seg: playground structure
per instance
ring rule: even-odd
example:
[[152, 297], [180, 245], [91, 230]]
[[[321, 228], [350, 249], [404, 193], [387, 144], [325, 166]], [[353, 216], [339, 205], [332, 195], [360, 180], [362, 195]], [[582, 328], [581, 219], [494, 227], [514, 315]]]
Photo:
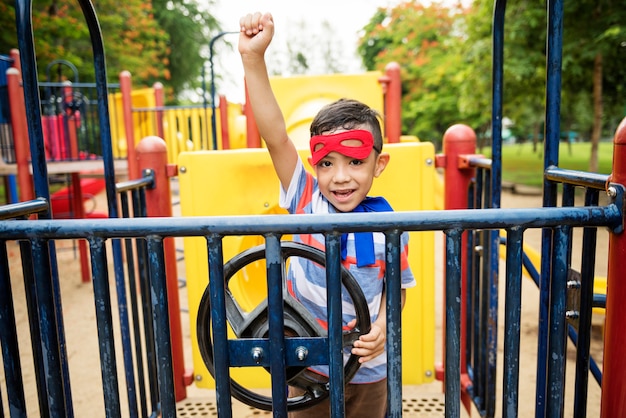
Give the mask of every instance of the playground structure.
[[[154, 135], [164, 139], [167, 146], [168, 163], [175, 167], [180, 152], [219, 149], [259, 148], [262, 144], [249, 108], [227, 101], [226, 97], [220, 96], [219, 106], [164, 106], [163, 84], [157, 83], [151, 88], [132, 89], [131, 73], [124, 71], [119, 76], [119, 84], [108, 85], [111, 143], [117, 179], [141, 177], [137, 169], [135, 149], [141, 138]], [[105, 187], [100, 146], [94, 143], [101, 126], [96, 120], [97, 96], [94, 84], [80, 83], [77, 68], [67, 61], [57, 60], [47, 65], [47, 80], [39, 83], [42, 96], [42, 125], [46, 160], [49, 175], [61, 176], [67, 185], [51, 194], [51, 207], [54, 218], [105, 218], [108, 211], [96, 207], [94, 196], [103, 191]], [[306, 128], [319, 108], [325, 104], [342, 97], [353, 97], [367, 103], [385, 117], [386, 135], [390, 143], [417, 139], [400, 135], [400, 75], [398, 66], [391, 63], [385, 73], [374, 72], [352, 75], [330, 75], [310, 77], [272, 78], [272, 84], [283, 106], [290, 134], [300, 147], [306, 148], [307, 135]], [[14, 50], [3, 62], [16, 65], [8, 72], [6, 83], [9, 93], [1, 102], [7, 106], [6, 113], [13, 121], [3, 133], [2, 140], [9, 155], [3, 157], [7, 199], [8, 203], [27, 200], [34, 195], [30, 163], [30, 152], [25, 144], [26, 109], [20, 98], [22, 94], [19, 51]], [[88, 263], [83, 242], [79, 243], [83, 269], [82, 282], [89, 282]], [[59, 80], [51, 82], [51, 73], [58, 73]], [[69, 75], [63, 75], [61, 68], [69, 70]]]
[[[461, 404], [469, 409], [474, 405], [483, 416], [496, 416], [494, 344], [498, 330], [493, 305], [494, 287], [497, 293], [499, 230], [504, 228], [507, 236], [505, 346], [502, 416], [516, 416], [518, 394], [519, 314], [523, 232], [530, 228], [543, 228], [544, 238], [541, 260], [541, 275], [542, 305], [537, 377], [537, 417], [562, 415], [565, 339], [568, 328], [567, 284], [571, 254], [571, 228], [585, 227], [578, 328], [578, 350], [576, 410], [583, 417], [588, 371], [588, 324], [593, 298], [593, 259], [588, 257], [595, 227], [607, 227], [612, 231], [609, 261], [606, 332], [601, 416], [608, 417], [619, 411], [624, 398], [620, 360], [624, 348], [619, 331], [619, 314], [616, 304], [621, 300], [618, 265], [623, 248], [623, 149], [626, 134], [624, 122], [616, 132], [613, 177], [560, 170], [551, 134], [558, 140], [558, 107], [546, 109], [545, 208], [507, 210], [499, 209], [501, 164], [498, 160], [501, 97], [494, 93], [494, 161], [475, 155], [475, 138], [467, 127], [453, 126], [444, 136], [444, 155], [434, 156], [428, 145], [414, 142], [395, 144], [388, 130], [389, 151], [424, 163], [416, 177], [432, 178], [435, 163], [446, 170], [446, 208], [458, 210], [433, 211], [432, 193], [406, 212], [373, 215], [367, 222], [353, 215], [299, 219], [276, 215], [275, 191], [258, 190], [260, 196], [243, 204], [259, 204], [259, 208], [241, 208], [244, 214], [203, 212], [216, 209], [212, 202], [195, 196], [207, 165], [231, 167], [238, 154], [257, 162], [260, 174], [269, 171], [267, 157], [259, 150], [182, 153], [177, 163], [182, 195], [194, 198], [182, 202], [185, 217], [173, 219], [162, 206], [168, 206], [169, 190], [162, 188], [172, 174], [170, 155], [154, 137], [140, 143], [134, 169], [129, 161], [130, 183], [116, 185], [110, 124], [101, 122], [102, 149], [109, 218], [127, 217], [119, 192], [139, 186], [149, 201], [144, 209], [134, 210], [135, 219], [55, 221], [50, 217], [46, 164], [33, 164], [34, 199], [3, 208], [3, 219], [37, 214], [38, 221], [0, 221], [0, 241], [21, 240], [24, 257], [33, 256], [31, 273], [38, 297], [34, 318], [41, 318], [41, 327], [32, 338], [45, 349], [33, 355], [42, 375], [38, 388], [39, 407], [54, 416], [72, 415], [71, 389], [63, 371], [67, 366], [62, 349], [63, 326], [53, 288], [58, 279], [53, 262], [55, 240], [81, 237], [89, 242], [96, 304], [105, 308], [98, 312], [101, 369], [107, 415], [119, 415], [120, 404], [110, 317], [111, 303], [107, 293], [106, 244], [110, 243], [114, 256], [115, 280], [119, 304], [124, 284], [120, 239], [142, 246], [149, 278], [139, 280], [152, 291], [151, 305], [155, 338], [145, 345], [156, 355], [147, 381], [137, 383], [140, 393], [144, 383], [150, 386], [150, 406], [140, 407], [142, 416], [156, 410], [163, 416], [175, 416], [175, 402], [184, 397], [184, 375], [178, 362], [175, 295], [172, 285], [171, 237], [181, 237], [194, 243], [185, 246], [185, 258], [199, 280], [191, 294], [198, 298], [203, 284], [210, 283], [211, 315], [219, 415], [231, 416], [231, 367], [272, 366], [271, 382], [273, 415], [281, 417], [289, 406], [284, 396], [285, 366], [304, 367], [313, 363], [277, 354], [294, 350], [294, 340], [272, 330], [268, 338], [234, 339], [226, 334], [228, 316], [224, 309], [224, 260], [254, 244], [265, 242], [267, 250], [269, 329], [282, 330], [281, 295], [271, 291], [280, 287], [280, 277], [268, 267], [282, 262], [280, 238], [299, 232], [321, 232], [327, 235], [326, 260], [330, 287], [338, 292], [338, 233], [368, 228], [385, 233], [389, 244], [388, 267], [389, 274], [388, 327], [410, 337], [416, 324], [400, 320], [398, 287], [393, 285], [398, 231], [412, 231], [429, 246], [433, 230], [446, 232], [446, 324], [444, 365], [436, 374], [444, 381], [446, 416], [461, 416]], [[310, 344], [311, 356], [331, 364], [330, 397], [333, 416], [342, 416], [343, 370], [340, 359], [330, 353], [341, 344], [341, 329], [333, 321], [341, 307], [331, 305], [328, 337], [310, 337], [297, 344]], [[402, 383], [414, 373], [423, 377], [425, 370], [410, 364], [407, 356], [416, 353], [415, 340], [389, 333], [389, 416], [401, 416]], [[21, 21], [20, 34], [26, 106], [33, 116], [27, 120], [33, 163], [46, 161], [41, 132], [32, 43]], [[17, 373], [6, 376], [9, 405], [21, 411], [27, 411]], [[94, 43], [96, 68], [104, 68], [93, 8], [84, 7]], [[504, 4], [496, 1], [494, 68], [502, 70], [498, 55]], [[130, 415], [137, 413], [128, 367], [130, 348], [122, 336]], [[572, 198], [574, 187], [585, 188], [587, 196], [584, 207], [575, 207]], [[13, 347], [3, 354], [5, 365], [19, 363], [19, 356]], [[549, 43], [550, 62], [558, 66], [560, 49]], [[467, 187], [479, 191], [470, 203], [459, 191]], [[252, 362], [248, 354], [262, 348], [268, 357]], [[1, 341], [10, 341], [11, 315], [2, 315], [8, 322]], [[423, 288], [421, 309], [429, 309], [430, 290]], [[605, 191], [611, 199], [606, 206], [598, 206], [598, 194]], [[547, 97], [559, 94], [549, 75]], [[110, 108], [101, 102], [99, 116], [105, 122]], [[562, 184], [563, 204], [559, 208], [556, 201], [557, 186]], [[430, 254], [423, 251], [420, 266], [427, 269]], [[170, 216], [166, 223], [161, 219], [140, 219], [146, 215]], [[210, 191], [220, 197], [228, 193], [218, 188]], [[97, 88], [106, 91], [101, 72]], [[306, 118], [296, 118], [295, 128], [306, 123]], [[135, 269], [128, 265], [132, 289]], [[469, 251], [480, 241], [482, 252]], [[28, 9], [30, 3], [18, 1], [18, 6]], [[390, 173], [392, 184], [400, 174]], [[496, 78], [494, 92], [501, 92]], [[409, 308], [410, 315], [424, 315]], [[427, 353], [424, 362], [433, 362]]]

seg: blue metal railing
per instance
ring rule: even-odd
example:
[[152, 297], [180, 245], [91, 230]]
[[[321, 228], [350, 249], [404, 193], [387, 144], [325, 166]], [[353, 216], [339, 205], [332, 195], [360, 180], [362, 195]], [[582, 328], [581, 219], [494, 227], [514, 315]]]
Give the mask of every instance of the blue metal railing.
[[[586, 417], [586, 403], [589, 371], [601, 385], [601, 373], [594, 359], [590, 357], [591, 325], [591, 315], [594, 304], [593, 283], [595, 261], [596, 227], [587, 226], [583, 228], [581, 260], [581, 281], [574, 283], [571, 278], [572, 240], [572, 228], [563, 224], [560, 228], [549, 230], [555, 241], [554, 251], [562, 252], [552, 257], [549, 264], [553, 267], [548, 273], [552, 277], [551, 294], [541, 296], [551, 299], [550, 327], [549, 338], [545, 343], [552, 353], [565, 353], [566, 343], [563, 337], [565, 330], [576, 347], [575, 417]], [[468, 263], [468, 282], [465, 296], [468, 304], [466, 322], [468, 331], [465, 351], [468, 361], [468, 373], [472, 382], [469, 391], [478, 410], [487, 417], [493, 417], [495, 413], [496, 391], [496, 372], [498, 316], [498, 272], [492, 269], [489, 260], [498, 255], [498, 245], [493, 245], [492, 238], [496, 231], [473, 230], [469, 232], [466, 252]], [[519, 367], [521, 283], [515, 279], [524, 266], [540, 289], [541, 277], [534, 266], [523, 252], [523, 230], [515, 228], [507, 230], [507, 238], [498, 238], [498, 242], [507, 242], [506, 263], [505, 323], [504, 384], [503, 416], [508, 416], [517, 409]], [[561, 169], [551, 165], [545, 170], [544, 178], [556, 187], [562, 185], [562, 207], [574, 207], [576, 188], [583, 188], [585, 192], [585, 207], [598, 206], [600, 191], [606, 191], [608, 175]], [[480, 208], [492, 201], [491, 190], [484, 185], [490, 184], [492, 161], [481, 157], [470, 157], [469, 164], [477, 171], [468, 194], [468, 208]], [[550, 359], [539, 359], [539, 363], [544, 361], [553, 368], [551, 374], [538, 376], [538, 392], [546, 385], [564, 381], [564, 355], [560, 355], [561, 361], [557, 362]], [[580, 287], [580, 305], [573, 308], [566, 305], [567, 291], [571, 286]], [[565, 318], [576, 317], [576, 327], [567, 324]], [[552, 394], [562, 403], [563, 392]]]
[[[127, 280], [116, 280], [116, 292], [118, 296], [121, 335], [123, 350], [124, 367], [130, 416], [148, 416], [158, 412], [159, 408], [158, 396], [155, 388], [156, 376], [155, 334], [152, 319], [153, 312], [150, 302], [148, 263], [148, 250], [145, 240], [124, 239], [125, 260], [126, 270], [117, 273], [118, 277], [127, 278]], [[141, 218], [147, 216], [145, 191], [154, 186], [154, 176], [152, 172], [146, 172], [143, 178], [117, 183], [116, 188], [120, 198], [120, 209], [122, 218]], [[137, 283], [141, 292], [137, 295]], [[126, 307], [130, 301], [130, 313]], [[141, 337], [145, 338], [145, 346]]]
[[[27, 294], [40, 414], [44, 416], [73, 416], [72, 392], [69, 383], [58, 286], [55, 241], [61, 239], [85, 239], [89, 241], [99, 337], [101, 371], [107, 416], [118, 416], [127, 409], [130, 416], [176, 416], [172, 371], [163, 247], [165, 237], [203, 236], [207, 239], [212, 306], [219, 416], [232, 416], [230, 368], [248, 365], [246, 355], [255, 344], [270, 345], [270, 357], [260, 365], [273, 368], [272, 389], [275, 416], [286, 414], [284, 367], [293, 364], [281, 355], [292, 343], [283, 337], [280, 295], [270, 295], [270, 339], [234, 342], [227, 339], [224, 305], [222, 238], [231, 235], [264, 235], [268, 249], [269, 266], [281, 261], [278, 240], [284, 234], [320, 232], [326, 235], [329, 288], [337, 290], [339, 257], [337, 233], [378, 230], [386, 234], [388, 283], [387, 318], [391, 331], [388, 335], [388, 417], [401, 417], [400, 289], [397, 277], [399, 234], [403, 231], [444, 230], [446, 237], [446, 340], [445, 363], [446, 417], [458, 417], [461, 409], [461, 301], [464, 296], [475, 315], [466, 322], [469, 331], [466, 356], [470, 359], [471, 395], [482, 415], [495, 416], [497, 318], [500, 228], [507, 233], [505, 339], [503, 416], [516, 416], [518, 403], [520, 282], [523, 263], [523, 233], [530, 228], [543, 228], [541, 274], [538, 279], [541, 297], [537, 374], [536, 417], [562, 415], [565, 343], [568, 330], [566, 295], [573, 227], [584, 227], [584, 252], [593, 246], [598, 225], [621, 231], [623, 219], [623, 188], [613, 184], [614, 193], [606, 206], [598, 206], [597, 192], [587, 191], [584, 207], [573, 207], [573, 186], [601, 190], [600, 181], [606, 178], [558, 170], [562, 20], [563, 2], [549, 0], [546, 106], [546, 140], [543, 208], [500, 210], [504, 19], [506, 0], [495, 1], [493, 34], [492, 163], [487, 171], [485, 161], [474, 161], [479, 170], [474, 188], [479, 195], [467, 204], [474, 210], [386, 214], [313, 216], [224, 217], [162, 220], [145, 218], [141, 204], [132, 207], [137, 219], [119, 219], [112, 151], [104, 48], [95, 11], [90, 0], [79, 0], [89, 28], [94, 54], [98, 111], [110, 220], [50, 221], [49, 196], [30, 13], [31, 0], [17, 0], [15, 8], [24, 82], [36, 201], [0, 209], [4, 220], [37, 212], [40, 221], [0, 220], [1, 287], [10, 292], [6, 242], [19, 240]], [[579, 416], [584, 416], [589, 336], [583, 332], [590, 320], [589, 287], [592, 283], [594, 259], [583, 259], [579, 324], [575, 405]], [[333, 416], [343, 416], [343, 378], [340, 365], [340, 308], [332, 290], [329, 299], [328, 359], [332, 389], [330, 394]], [[122, 406], [115, 354], [107, 253], [107, 243], [112, 248], [121, 334], [128, 406]], [[3, 315], [3, 362], [11, 371], [21, 368], [12, 335], [11, 302], [5, 300]], [[7, 372], [9, 408], [19, 416], [27, 413], [20, 373]], [[135, 344], [131, 343], [125, 284], [126, 276], [133, 282], [137, 263], [142, 300], [130, 292]], [[471, 284], [466, 295], [461, 295], [462, 253], [467, 253]], [[138, 383], [132, 371], [145, 357], [148, 377], [138, 374]], [[139, 254], [123, 271], [122, 239], [127, 253]], [[268, 269], [269, 288], [278, 281], [277, 271]], [[557, 207], [558, 184], [563, 184], [563, 207]], [[131, 213], [125, 197], [120, 198], [123, 217]], [[138, 335], [144, 332], [146, 354], [140, 353]], [[468, 234], [469, 248], [461, 249], [461, 236]], [[475, 246], [483, 250], [476, 258]]]
[[[61, 318], [56, 314], [62, 311], [60, 299], [54, 297], [58, 283], [49, 269], [50, 263], [46, 261], [46, 253], [52, 241], [38, 238], [28, 241], [20, 240], [19, 244], [24, 277], [34, 363], [38, 388], [39, 410], [42, 415], [60, 413], [72, 416], [71, 390], [67, 373], [67, 360], [64, 356], [65, 345], [63, 341], [64, 329]], [[129, 416], [148, 416], [158, 412], [159, 404], [156, 392], [156, 361], [154, 353], [154, 328], [150, 319], [152, 315], [149, 292], [146, 287], [148, 282], [145, 241], [136, 240], [137, 248], [133, 251], [131, 240], [126, 239], [126, 253], [128, 280], [116, 281], [117, 305], [119, 309], [119, 326], [122, 343]], [[6, 375], [10, 410], [20, 411], [25, 414], [26, 409], [19, 354], [15, 332], [15, 322], [6, 241], [2, 239], [0, 245], [0, 253], [2, 269], [0, 284], [4, 291], [2, 338], [4, 348], [5, 370], [11, 370]], [[119, 410], [119, 396], [112, 395], [117, 389], [115, 355], [110, 297], [107, 280], [94, 281], [94, 292], [96, 303], [102, 313], [98, 317], [98, 327], [103, 375], [110, 384], [105, 386], [106, 408], [108, 412]], [[146, 177], [134, 181], [124, 182], [117, 185], [124, 217], [146, 217], [145, 189], [153, 186], [153, 176], [148, 172]], [[25, 219], [33, 215], [44, 213], [49, 209], [45, 199], [39, 199], [0, 207], [0, 220]], [[94, 277], [108, 276], [108, 266], [105, 255], [99, 251], [105, 247], [103, 239], [90, 240], [92, 269]], [[132, 343], [126, 304], [126, 288], [127, 284], [131, 297], [130, 301], [134, 339]], [[45, 370], [55, 364], [61, 369], [48, 377]], [[142, 291], [137, 297], [135, 282], [139, 284]], [[137, 405], [137, 386], [139, 390], [140, 412]], [[133, 211], [128, 208], [129, 195], [132, 201]], [[135, 281], [135, 264], [140, 277]], [[140, 338], [143, 334], [146, 340], [144, 347]], [[149, 409], [147, 405], [148, 395], [152, 402]], [[59, 354], [52, 354], [53, 362], [47, 356], [50, 352]], [[37, 277], [43, 278], [50, 277], [40, 283]], [[150, 395], [146, 394], [146, 386], [150, 387]], [[56, 319], [58, 332], [53, 331]], [[55, 399], [54, 405], [49, 404], [51, 397]], [[133, 356], [137, 363], [136, 369], [133, 363]], [[36, 320], [43, 317], [53, 320]], [[47, 295], [40, 300], [40, 293]], [[57, 355], [62, 357], [56, 363]], [[144, 358], [148, 365], [144, 367]], [[122, 270], [121, 277], [126, 277]], [[149, 376], [144, 376], [146, 369]]]
[[[35, 259], [41, 259], [42, 242], [60, 239], [87, 239], [90, 245], [94, 279], [94, 295], [97, 306], [111, 305], [107, 284], [105, 243], [109, 240], [132, 238], [146, 239], [149, 261], [151, 305], [154, 310], [158, 392], [161, 413], [165, 416], [175, 416], [175, 406], [171, 377], [171, 354], [169, 350], [169, 325], [167, 321], [167, 297], [164, 291], [165, 284], [162, 241], [165, 237], [206, 236], [209, 252], [210, 282], [218, 286], [222, 277], [221, 238], [230, 235], [264, 235], [269, 244], [279, 236], [294, 233], [325, 233], [330, 243], [333, 236], [340, 232], [373, 230], [386, 233], [388, 243], [401, 231], [443, 230], [446, 234], [447, 271], [446, 338], [446, 416], [457, 416], [460, 409], [460, 353], [458, 349], [460, 326], [460, 239], [462, 230], [505, 229], [514, 237], [509, 240], [520, 242], [518, 232], [530, 228], [552, 228], [560, 237], [561, 248], [568, 248], [567, 228], [581, 225], [617, 228], [622, 224], [621, 199], [606, 206], [523, 209], [495, 209], [385, 213], [367, 214], [367, 221], [358, 214], [311, 216], [300, 215], [276, 216], [174, 218], [165, 223], [159, 218], [58, 221], [53, 220], [0, 222], [0, 236], [4, 240], [30, 240]], [[219, 416], [230, 416], [230, 403], [229, 368], [238, 365], [232, 363], [225, 335], [225, 313], [217, 303], [214, 307], [214, 342], [216, 350], [216, 374]], [[107, 411], [115, 415], [120, 407], [112, 342], [107, 335], [100, 338], [102, 371]], [[60, 364], [48, 362], [44, 364], [48, 397], [53, 416], [59, 411], [51, 408], [62, 403], [63, 392], [50, 389], [62, 387]], [[401, 416], [401, 381], [391, 382], [396, 397], [389, 399], [390, 416]], [[512, 280], [521, 280], [521, 257], [517, 251], [512, 251], [509, 274]], [[395, 324], [400, 313], [398, 300], [390, 296], [388, 303], [388, 320]], [[106, 330], [111, 328], [110, 311], [98, 311], [98, 326]], [[401, 357], [389, 352], [389, 370], [392, 377], [401, 364]], [[274, 396], [285, 395], [284, 380], [275, 379]], [[38, 272], [42, 267], [35, 262], [34, 267], [37, 286], [44, 281], [45, 272]], [[284, 364], [285, 359], [272, 358], [272, 354], [281, 355], [281, 350], [270, 350], [269, 364]], [[255, 340], [240, 343], [240, 351], [251, 353]], [[335, 410], [340, 410], [341, 393], [331, 392]], [[395, 347], [402, 335], [389, 333], [389, 347]], [[387, 245], [390, 263], [398, 262], [397, 256], [393, 256], [394, 245]], [[340, 253], [331, 245], [327, 252], [330, 261]], [[223, 290], [218, 287], [212, 289], [214, 298], [223, 298]], [[268, 344], [285, 344], [282, 337], [273, 336]], [[400, 282], [389, 278], [391, 296]], [[55, 334], [55, 328], [42, 327], [42, 335]], [[276, 399], [275, 412], [284, 409], [280, 399]], [[331, 320], [329, 335], [338, 332]], [[270, 252], [268, 256], [271, 264], [275, 256]], [[333, 274], [329, 274], [329, 280], [338, 280]], [[272, 321], [282, 321], [282, 317], [277, 316]], [[72, 412], [64, 407], [63, 415]]]

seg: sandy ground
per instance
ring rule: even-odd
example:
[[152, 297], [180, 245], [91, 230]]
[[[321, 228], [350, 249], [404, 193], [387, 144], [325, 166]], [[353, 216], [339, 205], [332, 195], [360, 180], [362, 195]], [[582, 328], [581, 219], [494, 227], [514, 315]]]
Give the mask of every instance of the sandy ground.
[[[57, 245], [60, 263], [61, 288], [64, 322], [66, 329], [67, 348], [74, 405], [77, 417], [104, 416], [97, 339], [95, 328], [95, 310], [91, 283], [81, 283], [78, 257], [75, 241], [60, 241]], [[524, 280], [521, 333], [520, 388], [519, 417], [534, 417], [538, 308], [538, 291], [532, 280]], [[23, 282], [14, 278], [13, 289], [20, 346], [27, 390], [27, 402], [32, 416], [38, 416], [28, 330], [28, 317], [25, 310]], [[537, 195], [515, 195], [505, 192], [502, 199], [502, 207], [541, 207], [541, 197]], [[568, 356], [568, 366], [565, 408], [565, 416], [571, 416], [573, 405], [573, 366], [574, 352], [570, 345]], [[598, 240], [598, 260], [597, 275], [606, 276], [606, 265], [608, 234], [600, 230]], [[591, 377], [588, 401], [588, 416], [599, 416], [600, 390]], [[594, 318], [594, 339], [592, 349], [594, 358], [599, 362], [602, 352], [601, 315]], [[180, 289], [180, 300], [184, 339], [189, 341], [189, 321], [185, 286]], [[11, 254], [10, 266], [12, 277], [17, 277], [21, 269], [18, 258], [20, 252], [13, 243], [8, 243]], [[536, 250], [540, 250], [540, 231], [526, 231], [525, 243]], [[437, 352], [436, 363], [441, 363], [441, 310], [438, 302], [437, 325]], [[440, 391], [442, 385], [438, 382], [424, 387], [425, 392]], [[437, 265], [441, 266], [441, 237], [437, 237]], [[189, 396], [201, 396], [207, 391], [189, 387]], [[437, 299], [441, 301], [441, 270], [437, 279]], [[502, 344], [503, 332], [499, 332], [499, 360], [502, 361]], [[496, 416], [501, 416], [502, 403], [497, 397]], [[503, 313], [503, 296], [500, 305], [500, 323], [504, 324]], [[186, 367], [191, 368], [190, 352], [186, 352]], [[576, 268], [577, 251], [575, 246], [573, 259]], [[6, 390], [1, 391], [6, 406]], [[500, 289], [502, 296], [505, 285], [501, 282]], [[498, 375], [498, 386], [501, 386], [502, 376]], [[501, 268], [502, 282], [504, 275], [504, 264]], [[118, 361], [121, 361], [121, 350], [118, 350]], [[179, 266], [184, 269], [182, 261]]]

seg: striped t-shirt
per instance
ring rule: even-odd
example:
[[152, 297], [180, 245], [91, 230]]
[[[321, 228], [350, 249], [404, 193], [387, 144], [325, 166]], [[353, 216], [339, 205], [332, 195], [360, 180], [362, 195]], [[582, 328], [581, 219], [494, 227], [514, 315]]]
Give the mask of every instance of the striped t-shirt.
[[[317, 320], [323, 328], [327, 330], [326, 273], [323, 267], [304, 258], [291, 257], [286, 282], [292, 296], [302, 303]], [[376, 262], [370, 266], [356, 267], [354, 234], [348, 234], [346, 259], [341, 262], [352, 274], [360, 285], [367, 300], [372, 322], [378, 317], [385, 280], [385, 235], [376, 231], [373, 235]], [[320, 192], [316, 178], [306, 171], [300, 158], [287, 191], [281, 187], [280, 198], [280, 206], [286, 209], [293, 214], [321, 214], [336, 213], [335, 209]], [[370, 383], [380, 381], [386, 377], [386, 352], [362, 365], [350, 383]], [[408, 244], [408, 233], [401, 234], [401, 278], [402, 288], [412, 287], [416, 285], [415, 279], [408, 264], [407, 256]], [[294, 235], [294, 240], [324, 250], [324, 236], [320, 234]], [[342, 297], [343, 324], [344, 328], [355, 316], [355, 309], [346, 290]], [[328, 375], [328, 366], [316, 366], [312, 368], [321, 374]], [[345, 360], [349, 355], [349, 349], [345, 349]]]

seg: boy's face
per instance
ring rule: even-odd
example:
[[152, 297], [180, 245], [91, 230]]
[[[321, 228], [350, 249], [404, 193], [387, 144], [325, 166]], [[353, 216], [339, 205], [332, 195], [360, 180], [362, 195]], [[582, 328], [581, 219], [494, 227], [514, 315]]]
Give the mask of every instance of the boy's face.
[[[375, 150], [371, 149], [368, 155], [361, 159], [346, 155], [336, 151], [330, 152], [318, 161], [314, 168], [321, 192], [336, 209], [341, 212], [350, 212], [365, 199], [371, 188], [374, 178], [379, 176], [385, 168], [389, 160], [389, 155], [385, 153], [378, 154]], [[346, 139], [341, 142], [344, 147], [359, 147], [364, 144], [359, 140]], [[324, 135], [346, 132], [343, 128], [330, 132], [324, 133]]]

